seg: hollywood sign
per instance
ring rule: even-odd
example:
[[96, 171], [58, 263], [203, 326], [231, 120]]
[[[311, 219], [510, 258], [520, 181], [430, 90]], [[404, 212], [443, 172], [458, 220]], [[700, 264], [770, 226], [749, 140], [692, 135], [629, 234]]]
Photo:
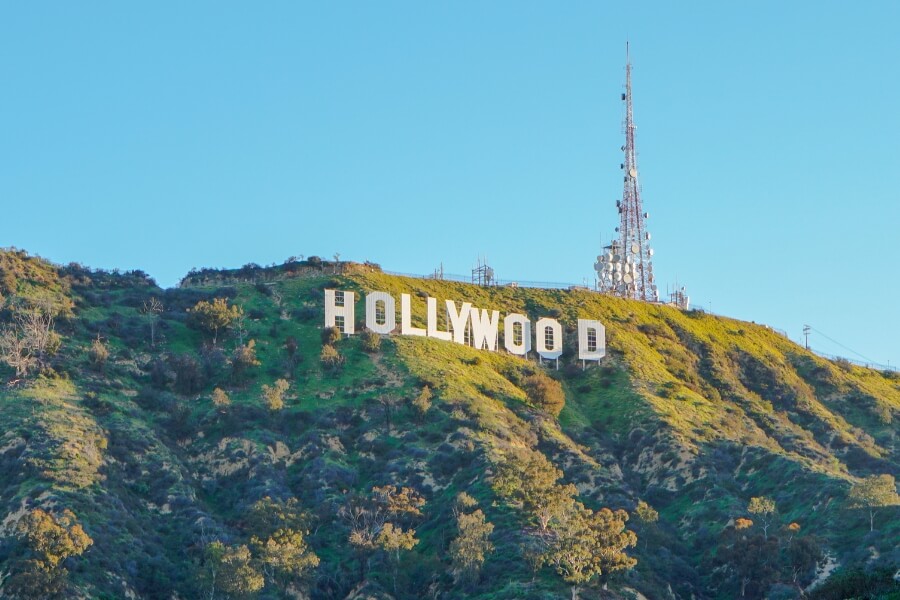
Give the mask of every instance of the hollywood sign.
[[[426, 316], [426, 328], [414, 327], [412, 323], [412, 300], [410, 294], [400, 294], [400, 335], [430, 337], [490, 351], [498, 351], [500, 311], [476, 308], [469, 302], [444, 301], [446, 329], [439, 329], [437, 299], [429, 297], [425, 300]], [[533, 328], [530, 319], [521, 313], [508, 313], [502, 320], [504, 333], [503, 346], [510, 354], [525, 357], [534, 349], [541, 360], [558, 360], [563, 351], [563, 327], [555, 318], [543, 317], [536, 321]], [[365, 295], [366, 328], [379, 335], [393, 334], [397, 329], [396, 301], [388, 292], [376, 291]], [[355, 334], [355, 292], [325, 289], [325, 326], [338, 328], [344, 335]], [[605, 326], [599, 320], [577, 319], [578, 359], [584, 361], [598, 361], [606, 355]]]

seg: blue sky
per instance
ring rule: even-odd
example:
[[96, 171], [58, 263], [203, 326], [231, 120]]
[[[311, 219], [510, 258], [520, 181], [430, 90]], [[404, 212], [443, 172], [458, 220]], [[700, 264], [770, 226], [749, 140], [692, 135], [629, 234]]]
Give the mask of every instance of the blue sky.
[[425, 274], [442, 263], [449, 273], [466, 273], [482, 254], [504, 279], [579, 282], [592, 277], [593, 259], [616, 225], [615, 201], [620, 195], [625, 40], [631, 40], [639, 163], [659, 283], [684, 283], [695, 304], [725, 315], [771, 324], [798, 339], [805, 322], [847, 348], [814, 333], [810, 344], [826, 352], [898, 365], [900, 321], [896, 314], [900, 169], [900, 4], [894, 2], [381, 2], [3, 3], [0, 12], [0, 245], [21, 247], [57, 262], [145, 270], [168, 287], [193, 267], [273, 263], [300, 254], [376, 261], [389, 270]]

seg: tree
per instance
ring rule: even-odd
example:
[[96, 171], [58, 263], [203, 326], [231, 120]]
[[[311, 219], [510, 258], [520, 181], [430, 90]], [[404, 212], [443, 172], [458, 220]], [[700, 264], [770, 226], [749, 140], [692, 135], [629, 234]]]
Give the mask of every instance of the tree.
[[239, 309], [229, 326], [233, 331], [238, 340], [238, 345], [243, 345], [245, 336], [247, 332], [246, 325], [246, 317], [243, 311], [243, 307], [239, 307]]
[[544, 562], [553, 566], [559, 575], [572, 586], [572, 599], [578, 598], [578, 588], [596, 577], [631, 568], [637, 563], [636, 559], [627, 555], [625, 549], [635, 545], [637, 541], [636, 534], [624, 528], [629, 515], [623, 510], [612, 511], [606, 508], [594, 512], [577, 501], [572, 509], [554, 524], [548, 548], [543, 557]]
[[16, 377], [25, 377], [33, 369], [45, 366], [49, 357], [57, 352], [61, 344], [61, 338], [54, 330], [55, 319], [67, 309], [68, 305], [49, 297], [41, 297], [8, 303], [12, 314], [12, 323], [0, 329], [0, 358], [16, 371]]
[[386, 429], [385, 432], [388, 436], [390, 433], [392, 421], [391, 420], [392, 414], [400, 402], [400, 398], [396, 395], [392, 393], [385, 393], [377, 397], [377, 402], [381, 405], [385, 418], [385, 425]]
[[420, 422], [422, 421], [432, 405], [433, 394], [429, 386], [425, 385], [418, 395], [411, 401], [411, 403], [417, 414]]
[[189, 315], [189, 323], [193, 326], [202, 330], [212, 335], [212, 345], [216, 347], [219, 330], [228, 327], [243, 311], [237, 306], [229, 306], [227, 299], [223, 298], [215, 298], [212, 302], [200, 301], [192, 308], [188, 309]]
[[450, 545], [449, 551], [454, 579], [458, 582], [472, 583], [477, 580], [480, 571], [488, 555], [493, 551], [494, 547], [489, 539], [494, 529], [494, 525], [486, 521], [484, 513], [479, 509], [467, 512], [477, 506], [477, 502], [463, 491], [458, 495], [454, 512], [456, 516], [458, 533]]
[[658, 521], [659, 515], [657, 511], [651, 507], [648, 503], [643, 500], [640, 500], [635, 509], [634, 514], [639, 522], [642, 526], [641, 533], [643, 537], [647, 530]]
[[6, 327], [0, 333], [0, 359], [14, 369], [16, 377], [24, 377], [37, 365], [38, 361], [34, 353], [34, 349], [31, 343], [24, 333], [12, 327]]
[[900, 497], [897, 492], [894, 475], [886, 474], [880, 475], [871, 475], [852, 487], [848, 496], [848, 508], [868, 510], [870, 521], [870, 531], [874, 531], [874, 519], [877, 509], [900, 505]]
[[[421, 516], [425, 501], [419, 493], [412, 488], [388, 485], [380, 487], [373, 487], [370, 495], [366, 497], [352, 496], [340, 510], [340, 515], [348, 522], [350, 529], [349, 542], [362, 554], [381, 549], [399, 559], [400, 550], [411, 549], [419, 541], [415, 539], [416, 531], [410, 526], [413, 520]], [[360, 557], [361, 578], [366, 565], [361, 555]]]
[[277, 379], [272, 387], [265, 384], [262, 387], [265, 404], [269, 410], [273, 412], [280, 411], [284, 406], [284, 394], [289, 388], [290, 384], [285, 379]]
[[284, 343], [284, 350], [287, 356], [286, 363], [286, 369], [289, 378], [293, 379], [295, 369], [302, 359], [302, 355], [298, 354], [299, 346], [297, 339], [292, 336], [288, 336]]
[[410, 550], [420, 541], [415, 538], [416, 530], [411, 528], [404, 530], [401, 526], [396, 526], [390, 522], [386, 522], [382, 527], [376, 536], [375, 543], [387, 552], [395, 557], [395, 561], [399, 561], [400, 555], [400, 550]]
[[791, 537], [786, 550], [786, 558], [785, 563], [790, 569], [791, 582], [800, 590], [814, 579], [816, 566], [823, 557], [823, 553], [817, 539], [813, 536], [808, 536]]
[[776, 538], [767, 539], [752, 530], [753, 520], [738, 517], [735, 521], [734, 527], [728, 527], [723, 530], [715, 559], [724, 567], [714, 571], [732, 581], [739, 590], [740, 598], [748, 596], [762, 598], [768, 588], [778, 575], [779, 559], [779, 548]]
[[216, 593], [222, 593], [231, 596], [241, 598], [249, 597], [260, 591], [265, 585], [264, 577], [254, 566], [251, 552], [246, 545], [225, 546], [221, 541], [213, 541], [205, 547], [205, 554], [207, 575], [210, 585], [210, 600], [215, 598]]
[[75, 515], [70, 510], [65, 510], [57, 517], [39, 508], [35, 508], [28, 512], [17, 524], [16, 535], [22, 547], [23, 558], [14, 565], [4, 587], [14, 598], [54, 598], [59, 596], [65, 591], [68, 572], [62, 565], [68, 558], [81, 555], [94, 542], [77, 522]]
[[573, 485], [556, 485], [564, 473], [555, 467], [540, 453], [526, 449], [511, 450], [509, 455], [498, 463], [492, 489], [501, 497], [521, 505], [524, 510], [535, 518], [542, 532], [546, 532], [550, 521], [570, 508], [573, 497], [577, 495], [577, 488]]
[[300, 580], [319, 565], [319, 558], [309, 547], [304, 538], [303, 532], [290, 528], [277, 530], [264, 541], [256, 537], [252, 538], [252, 543], [256, 549], [266, 577], [283, 588], [289, 584]]
[[659, 518], [659, 513], [646, 502], [640, 499], [635, 510], [635, 515], [642, 524], [649, 525], [657, 522]]
[[764, 537], [766, 540], [768, 539], [767, 532], [771, 520], [776, 511], [776, 504], [773, 499], [766, 497], [752, 497], [747, 509], [749, 513], [757, 516], [762, 522]]
[[143, 302], [140, 312], [146, 317], [147, 317], [150, 325], [151, 341], [151, 347], [155, 347], [156, 329], [161, 315], [164, 311], [164, 305], [157, 297], [152, 297]]
[[27, 513], [20, 521], [17, 527], [17, 535], [26, 545], [31, 552], [52, 568], [56, 567], [68, 557], [80, 555], [94, 542], [77, 522], [75, 515], [70, 510], [65, 510], [58, 516], [54, 516], [39, 508], [36, 508]]
[[301, 507], [297, 499], [292, 497], [282, 501], [273, 499], [269, 496], [265, 496], [252, 505], [246, 519], [246, 529], [259, 535], [266, 537], [280, 529], [290, 529], [301, 531], [307, 530], [310, 517]]

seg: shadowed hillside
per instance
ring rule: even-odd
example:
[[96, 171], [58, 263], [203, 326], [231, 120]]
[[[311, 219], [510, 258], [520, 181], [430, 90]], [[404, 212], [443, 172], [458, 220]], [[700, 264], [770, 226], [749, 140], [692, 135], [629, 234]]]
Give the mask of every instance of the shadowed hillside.
[[[900, 509], [893, 505], [900, 376], [822, 359], [762, 325], [581, 291], [499, 288], [384, 275], [377, 266], [294, 260], [278, 267], [192, 272], [177, 289], [162, 290], [143, 273], [101, 273], [75, 265], [60, 268], [16, 250], [0, 252], [0, 291], [4, 388], [0, 389], [0, 597], [183, 598], [559, 598], [798, 598], [814, 579], [862, 586], [846, 574], [858, 572], [884, 598], [891, 592], [891, 573], [900, 567]], [[475, 307], [557, 318], [565, 328], [565, 348], [558, 370], [510, 355], [423, 337], [379, 336], [363, 332], [365, 292], [411, 293], [414, 326], [425, 327], [425, 297], [471, 302]], [[357, 335], [343, 337], [324, 327], [324, 289], [356, 291]], [[600, 319], [606, 326], [608, 356], [584, 369], [575, 356], [577, 318]], [[867, 505], [859, 504], [863, 485], [890, 479], [890, 488]]]

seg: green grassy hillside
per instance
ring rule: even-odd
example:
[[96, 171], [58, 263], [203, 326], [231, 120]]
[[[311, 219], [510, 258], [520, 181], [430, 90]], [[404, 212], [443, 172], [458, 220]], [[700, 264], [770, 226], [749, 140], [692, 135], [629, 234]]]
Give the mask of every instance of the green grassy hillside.
[[[142, 272], [112, 273], [51, 265], [18, 250], [0, 252], [0, 319], [7, 336], [20, 331], [28, 314], [52, 314], [52, 339], [35, 351], [24, 371], [0, 364], [0, 458], [0, 597], [179, 598], [567, 598], [574, 588], [553, 564], [535, 565], [532, 554], [564, 538], [575, 500], [598, 516], [603, 508], [627, 511], [638, 542], [624, 551], [638, 561], [632, 568], [608, 569], [573, 590], [583, 598], [736, 598], [797, 598], [815, 575], [817, 545], [830, 572], [888, 573], [900, 567], [900, 508], [883, 507], [870, 522], [868, 511], [850, 508], [849, 491], [872, 475], [898, 474], [897, 420], [900, 415], [900, 376], [818, 358], [766, 326], [581, 291], [478, 287], [454, 282], [388, 276], [373, 265], [335, 265], [314, 259], [268, 268], [192, 272], [177, 289], [161, 290]], [[414, 325], [425, 327], [425, 296], [471, 302], [477, 307], [559, 318], [567, 334], [560, 367], [427, 338], [358, 334], [328, 343], [323, 309], [325, 288], [357, 291], [356, 321], [363, 321], [365, 292], [411, 293]], [[498, 475], [522, 456], [559, 469], [561, 478], [541, 492], [577, 488], [544, 530], [520, 490], [539, 480], [530, 472], [509, 490]], [[478, 512], [493, 526], [481, 570], [459, 570], [461, 516]], [[577, 318], [597, 318], [606, 325], [608, 357], [584, 369], [575, 358]], [[220, 298], [243, 315], [217, 331], [204, 328], [195, 306]], [[70, 511], [92, 543], [84, 549], [60, 543], [76, 531], [63, 512]], [[416, 538], [411, 548], [387, 534], [386, 520]], [[747, 511], [754, 496], [774, 500], [773, 514]], [[558, 414], [538, 389], [563, 391], [565, 403]], [[412, 506], [376, 489], [408, 487]], [[637, 518], [639, 501], [658, 511], [659, 520]], [[37, 508], [53, 516], [42, 529], [32, 525]], [[877, 587], [888, 598], [889, 575]], [[63, 559], [50, 566], [53, 548]]]

